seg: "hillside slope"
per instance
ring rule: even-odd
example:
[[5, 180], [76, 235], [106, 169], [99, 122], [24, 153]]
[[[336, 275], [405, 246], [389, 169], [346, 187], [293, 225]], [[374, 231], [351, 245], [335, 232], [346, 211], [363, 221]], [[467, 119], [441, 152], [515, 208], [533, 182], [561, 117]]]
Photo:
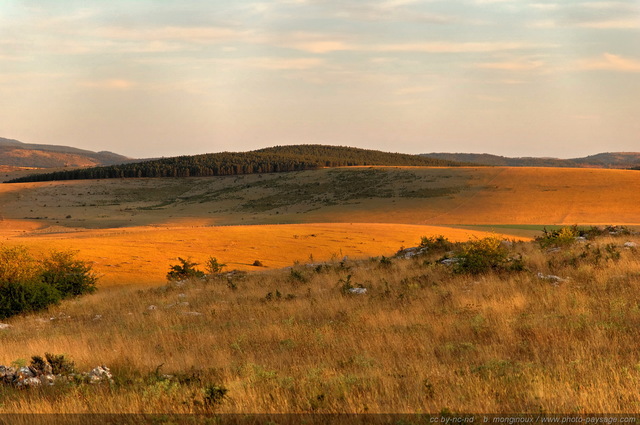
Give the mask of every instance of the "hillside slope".
[[464, 167], [446, 168], [356, 167], [352, 168], [328, 168], [298, 172], [181, 179], [121, 179], [0, 185], [0, 212], [7, 218], [34, 221], [43, 225], [77, 228], [110, 228], [197, 221], [201, 225], [278, 224], [295, 223], [395, 223], [441, 225], [479, 225], [620, 224], [640, 224], [640, 191], [640, 172], [624, 170], [545, 168]]
[[458, 161], [480, 165], [499, 166], [526, 167], [559, 167], [582, 168], [596, 168], [629, 169], [640, 167], [640, 153], [632, 152], [615, 152], [611, 153], [601, 153], [585, 157], [566, 159], [535, 157], [507, 157], [482, 153], [484, 154], [464, 153], [434, 153], [422, 154], [421, 156], [452, 161]]
[[227, 152], [166, 158], [133, 163], [115, 165], [107, 167], [96, 167], [78, 170], [65, 170], [52, 173], [29, 176], [8, 181], [10, 183], [46, 181], [115, 178], [169, 177], [191, 177], [239, 175], [310, 170], [327, 167], [376, 165], [381, 166], [425, 166], [450, 167], [463, 165], [457, 162], [423, 157], [415, 155], [392, 153], [357, 148], [316, 145], [297, 145], [295, 146], [277, 147], [247, 152]]
[[111, 165], [131, 161], [131, 159], [108, 151], [96, 152], [65, 146], [37, 144], [30, 144], [11, 139], [0, 138], [0, 165], [4, 166], [21, 167], [48, 168], [71, 167], [90, 167], [104, 165]]

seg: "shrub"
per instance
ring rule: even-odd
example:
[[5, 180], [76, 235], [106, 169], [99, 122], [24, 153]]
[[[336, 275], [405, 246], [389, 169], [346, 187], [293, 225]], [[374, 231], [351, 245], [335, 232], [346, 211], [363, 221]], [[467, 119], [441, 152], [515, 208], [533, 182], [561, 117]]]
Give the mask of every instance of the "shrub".
[[96, 291], [95, 285], [97, 281], [97, 277], [93, 273], [89, 265], [74, 258], [75, 254], [72, 252], [53, 252], [50, 257], [44, 261], [44, 269], [42, 273], [42, 277], [44, 282], [58, 290], [63, 298], [66, 298]]
[[205, 406], [214, 407], [222, 403], [227, 397], [228, 389], [222, 385], [207, 385], [203, 390], [203, 397]]
[[453, 248], [454, 244], [448, 240], [445, 236], [441, 235], [435, 236], [425, 236], [421, 237], [421, 241], [418, 248], [425, 249], [431, 251], [447, 251]]
[[500, 269], [508, 262], [508, 250], [502, 245], [501, 240], [495, 237], [488, 237], [483, 239], [471, 240], [461, 245], [461, 252], [457, 253], [458, 262], [454, 263], [454, 271], [460, 273], [480, 274], [495, 269]]
[[53, 304], [57, 304], [62, 298], [61, 294], [56, 288], [41, 281], [35, 280], [27, 282], [4, 282], [0, 284], [0, 318], [5, 318], [22, 313], [36, 311], [44, 309]]
[[58, 303], [62, 299], [93, 292], [97, 278], [93, 273], [90, 265], [75, 258], [75, 252], [54, 252], [47, 258], [39, 260], [32, 256], [24, 246], [15, 247], [0, 247], [0, 318], [4, 318], [25, 312], [30, 312], [45, 309], [50, 305]]
[[38, 275], [40, 274], [41, 266], [33, 256], [29, 252], [27, 248], [23, 246], [17, 246], [13, 247], [0, 247], [0, 283], [16, 282], [15, 283], [32, 281], [37, 279]]
[[52, 369], [52, 373], [55, 375], [61, 374], [66, 375], [71, 374], [75, 372], [75, 363], [67, 358], [63, 355], [57, 355], [49, 353], [45, 353], [45, 357], [47, 361], [50, 365]]
[[226, 265], [218, 262], [217, 258], [213, 257], [209, 257], [206, 264], [206, 269], [209, 275], [212, 275], [219, 274]]
[[567, 226], [554, 230], [547, 230], [545, 226], [543, 230], [543, 235], [535, 238], [542, 248], [553, 246], [557, 247], [570, 245], [574, 243], [577, 237], [581, 236], [581, 230], [575, 225], [573, 226]]
[[192, 262], [188, 259], [186, 260], [179, 257], [178, 259], [182, 264], [170, 266], [170, 270], [167, 274], [167, 279], [170, 281], [177, 281], [197, 278], [201, 279], [205, 277], [205, 273], [200, 270], [196, 269], [197, 263]]

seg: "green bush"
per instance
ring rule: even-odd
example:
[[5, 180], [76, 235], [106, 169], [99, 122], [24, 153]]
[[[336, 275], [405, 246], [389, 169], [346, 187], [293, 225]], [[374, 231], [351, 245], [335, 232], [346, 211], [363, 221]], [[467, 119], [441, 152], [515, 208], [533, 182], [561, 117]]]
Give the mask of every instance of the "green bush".
[[205, 406], [210, 407], [214, 407], [220, 405], [227, 397], [228, 389], [221, 385], [207, 385], [203, 390], [203, 397]]
[[63, 355], [57, 355], [49, 353], [45, 353], [45, 357], [52, 369], [52, 373], [55, 375], [62, 374], [66, 375], [71, 374], [75, 372], [75, 363], [67, 358]]
[[[210, 256], [206, 264], [206, 269], [209, 275], [213, 275], [221, 273], [223, 268], [226, 267], [226, 264], [219, 263], [217, 259], [218, 258], [212, 257]], [[254, 264], [255, 266], [255, 261]]]
[[491, 270], [504, 269], [508, 262], [508, 251], [502, 244], [501, 240], [495, 237], [488, 237], [482, 239], [472, 240], [461, 245], [461, 251], [456, 255], [458, 262], [454, 264], [454, 271], [458, 273], [463, 273], [478, 274], [487, 272]]
[[41, 281], [34, 280], [30, 282], [3, 282], [0, 286], [0, 318], [6, 318], [17, 314], [36, 311], [44, 309], [53, 304], [57, 304], [63, 297], [57, 289]]
[[53, 252], [49, 257], [39, 261], [29, 253], [28, 249], [22, 246], [15, 247], [0, 247], [0, 318], [4, 318], [25, 312], [39, 311], [63, 299], [95, 291], [96, 277], [93, 273], [90, 265], [76, 259], [74, 252]]
[[[580, 229], [575, 225], [572, 226], [566, 226], [559, 229], [551, 230], [543, 229], [543, 235], [535, 238], [542, 248], [553, 246], [556, 247], [572, 245], [576, 240], [577, 237], [582, 236], [588, 232]], [[593, 228], [589, 230], [593, 233]]]
[[42, 278], [45, 283], [55, 288], [59, 291], [63, 298], [71, 297], [94, 292], [97, 278], [93, 273], [90, 266], [87, 263], [77, 260], [73, 252], [53, 252], [50, 257], [43, 262], [44, 268], [42, 274]]
[[16, 246], [12, 247], [0, 247], [0, 283], [15, 282], [27, 282], [36, 280], [41, 271], [42, 266], [37, 261], [29, 252], [27, 248], [23, 246]]
[[421, 237], [421, 241], [418, 247], [422, 249], [426, 249], [429, 251], [447, 251], [453, 248], [454, 244], [450, 241], [443, 235], [439, 235], [435, 236], [425, 236]]
[[170, 281], [177, 281], [196, 278], [201, 279], [205, 277], [205, 273], [195, 267], [199, 264], [192, 262], [188, 259], [186, 260], [179, 257], [178, 259], [182, 264], [171, 266], [166, 278]]

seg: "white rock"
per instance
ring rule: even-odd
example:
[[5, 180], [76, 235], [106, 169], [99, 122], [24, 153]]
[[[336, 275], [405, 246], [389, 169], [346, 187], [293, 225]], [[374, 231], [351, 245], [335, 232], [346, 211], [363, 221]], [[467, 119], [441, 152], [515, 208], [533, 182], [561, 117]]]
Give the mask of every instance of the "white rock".
[[184, 315], [193, 316], [201, 316], [202, 314], [203, 313], [192, 311], [190, 312], [185, 312], [181, 313]]
[[147, 310], [156, 310], [158, 307], [154, 305], [149, 305], [147, 308]]
[[32, 387], [41, 385], [41, 383], [42, 383], [40, 379], [36, 377], [29, 377], [24, 379], [23, 379], [18, 382], [17, 385], [18, 386]]
[[11, 326], [12, 325], [1, 323], [0, 324], [0, 330], [4, 330], [10, 328]]
[[350, 288], [349, 291], [350, 293], [355, 294], [365, 294], [367, 293], [367, 289], [365, 288]]
[[96, 383], [100, 382], [104, 380], [112, 380], [112, 375], [109, 368], [103, 365], [104, 366], [98, 366], [91, 370], [88, 374], [89, 379], [91, 383]]
[[625, 248], [633, 248], [637, 247], [637, 243], [633, 242], [625, 242], [624, 245]]
[[441, 264], [449, 265], [454, 264], [459, 262], [459, 259], [457, 258], [447, 258], [443, 260], [442, 259]]
[[539, 279], [550, 281], [556, 283], [564, 282], [568, 279], [565, 279], [555, 275], [543, 275], [545, 274], [539, 272], [537, 275]]

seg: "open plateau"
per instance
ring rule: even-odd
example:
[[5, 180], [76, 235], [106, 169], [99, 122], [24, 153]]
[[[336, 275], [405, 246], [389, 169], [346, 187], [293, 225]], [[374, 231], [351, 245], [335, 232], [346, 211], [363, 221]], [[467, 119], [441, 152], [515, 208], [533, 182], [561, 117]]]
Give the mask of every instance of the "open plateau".
[[[115, 178], [70, 177], [75, 167], [57, 169], [65, 178], [0, 184], [0, 286], [43, 284], [60, 254], [90, 277], [90, 292], [63, 294], [48, 305], [28, 305], [27, 297], [40, 300], [40, 292], [23, 292], [24, 311], [17, 311], [8, 291], [0, 292], [0, 365], [0, 413], [266, 413], [551, 413], [632, 412], [640, 410], [640, 357], [637, 350], [637, 330], [640, 325], [640, 209], [640, 171], [623, 169], [485, 166], [467, 163], [428, 166], [388, 161], [346, 165], [304, 157], [287, 171], [239, 166], [219, 175], [139, 177], [148, 171], [131, 164]], [[4, 181], [54, 169], [31, 170], [11, 163], [1, 169]], [[108, 370], [95, 372], [96, 365], [106, 365]]]

